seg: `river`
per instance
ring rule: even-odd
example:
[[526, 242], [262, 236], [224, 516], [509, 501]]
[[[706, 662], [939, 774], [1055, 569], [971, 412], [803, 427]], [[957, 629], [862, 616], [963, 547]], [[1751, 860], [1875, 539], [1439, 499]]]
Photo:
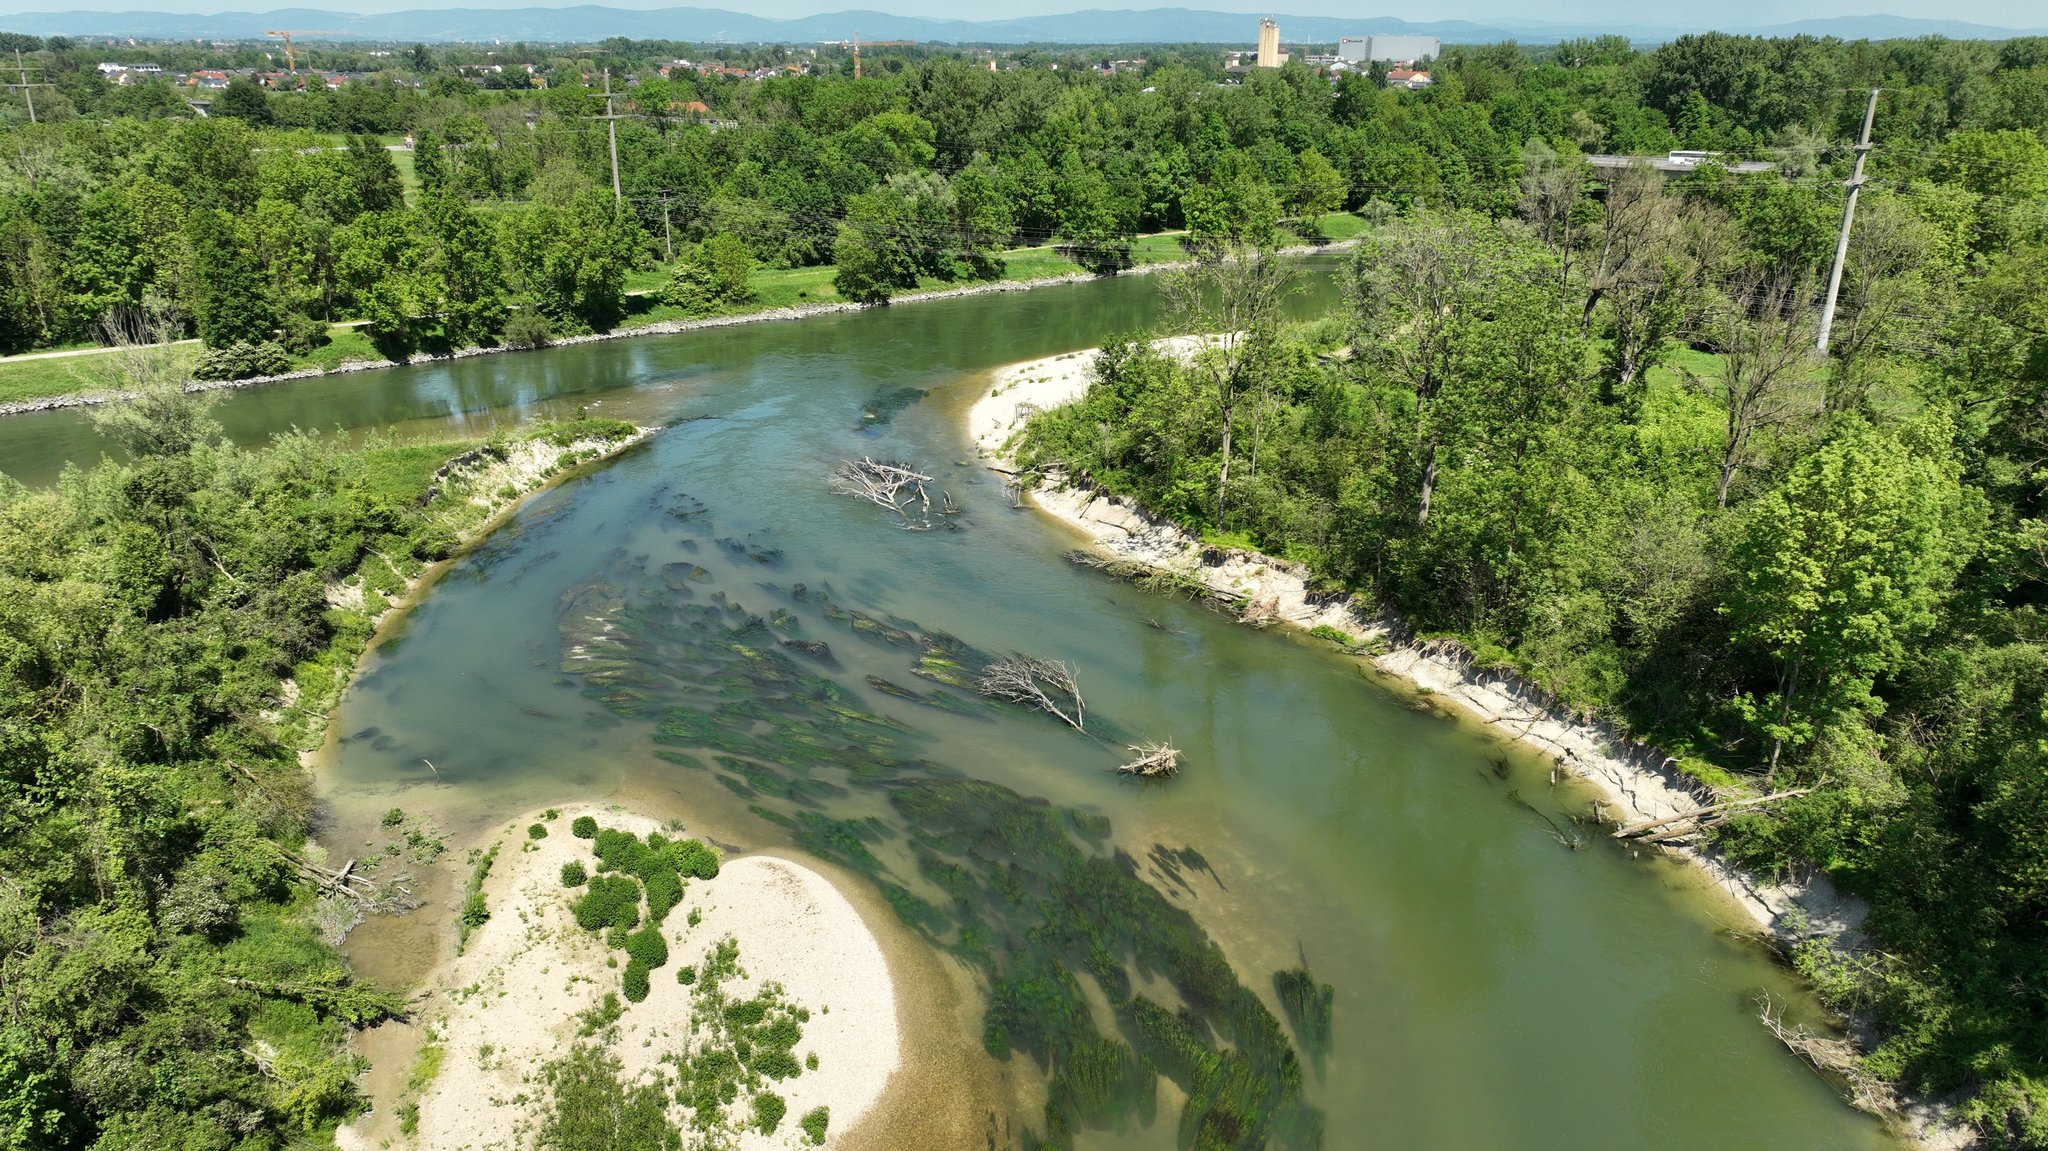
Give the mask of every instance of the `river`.
[[[1683, 867], [1617, 850], [1594, 828], [1570, 851], [1554, 832], [1585, 802], [1552, 789], [1545, 767], [1362, 677], [1356, 663], [1304, 638], [1258, 632], [1064, 562], [1075, 540], [1046, 518], [1010, 507], [993, 476], [974, 465], [959, 419], [993, 367], [1136, 332], [1155, 320], [1156, 284], [1144, 277], [337, 377], [226, 394], [215, 416], [243, 442], [287, 427], [478, 431], [496, 421], [574, 410], [677, 424], [594, 475], [545, 493], [451, 571], [371, 655], [340, 709], [322, 786], [336, 809], [431, 808], [461, 837], [549, 803], [619, 795], [657, 815], [680, 815], [731, 845], [811, 852], [900, 909], [899, 937], [954, 958], [976, 987], [1000, 980], [1007, 1021], [989, 1037], [1024, 1098], [1017, 1121], [1037, 1129], [1041, 1056], [1067, 1068], [1075, 1037], [1134, 1038], [1108, 1006], [1133, 992], [1182, 1013], [1214, 1045], [1268, 1046], [1245, 1073], [1275, 1087], [1257, 1116], [1281, 1147], [1320, 1127], [1324, 1146], [1481, 1151], [1898, 1147], [1758, 1026], [1760, 992], [1807, 1009], [1797, 982], [1723, 927], [1737, 916]], [[950, 666], [1017, 650], [1069, 662], [1087, 695], [1090, 734], [944, 686]], [[935, 471], [963, 509], [934, 532], [905, 532], [878, 509], [828, 492], [831, 463], [860, 455], [904, 458]], [[103, 450], [78, 412], [0, 420], [0, 461], [29, 483]], [[1077, 1147], [1172, 1148], [1181, 1096], [1169, 1089], [1157, 1111], [1112, 1100]], [[1326, 1054], [1282, 1013], [1273, 973], [1302, 966], [1334, 990]], [[1112, 773], [1126, 743], [1169, 738], [1185, 753], [1179, 780], [1140, 786]], [[1326, 278], [1296, 302], [1303, 314], [1336, 302]], [[822, 639], [829, 657], [782, 645]]]

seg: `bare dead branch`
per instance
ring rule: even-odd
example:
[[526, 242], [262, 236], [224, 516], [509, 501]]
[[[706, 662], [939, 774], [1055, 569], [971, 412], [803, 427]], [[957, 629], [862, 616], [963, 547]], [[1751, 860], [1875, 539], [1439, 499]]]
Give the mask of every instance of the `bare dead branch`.
[[[831, 472], [831, 486], [836, 493], [859, 497], [889, 510], [897, 516], [900, 526], [913, 530], [929, 530], [934, 503], [928, 487], [935, 479], [900, 462], [886, 463], [864, 457], [859, 461], [843, 461]], [[958, 510], [949, 494], [942, 492], [942, 515], [956, 514]]]
[[1158, 741], [1141, 745], [1130, 745], [1129, 750], [1137, 757], [1117, 769], [1120, 773], [1147, 778], [1171, 778], [1178, 774], [1180, 751], [1169, 743]]
[[[1639, 839], [1677, 824], [1689, 824], [1694, 831], [1724, 819], [1735, 812], [1748, 810], [1808, 794], [1812, 788], [1798, 788], [1761, 796], [1732, 800], [1698, 807], [1667, 817], [1637, 823], [1617, 830], [1614, 834], [1615, 838], [1626, 840]], [[1663, 838], [1670, 832], [1654, 836], [1652, 841]]]
[[1849, 1040], [1813, 1035], [1803, 1025], [1788, 1027], [1783, 1021], [1781, 1009], [1767, 993], [1757, 996], [1760, 1020], [1788, 1049], [1827, 1078], [1843, 1087], [1852, 1105], [1867, 1112], [1880, 1115], [1897, 1115], [1900, 1104], [1892, 1085], [1864, 1068], [1854, 1045]]
[[1064, 662], [1017, 654], [1011, 658], [991, 663], [977, 680], [977, 689], [985, 696], [1033, 707], [1051, 714], [1078, 730], [1084, 730], [1084, 703], [1073, 672]]

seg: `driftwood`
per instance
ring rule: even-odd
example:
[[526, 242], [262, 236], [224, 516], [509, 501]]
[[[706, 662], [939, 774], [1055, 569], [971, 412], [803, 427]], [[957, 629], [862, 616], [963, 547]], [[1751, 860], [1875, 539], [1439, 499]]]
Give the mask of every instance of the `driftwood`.
[[1760, 1020], [1771, 1033], [1793, 1053], [1829, 1079], [1843, 1086], [1852, 1105], [1867, 1112], [1880, 1115], [1896, 1115], [1899, 1111], [1898, 1099], [1891, 1085], [1864, 1068], [1854, 1045], [1849, 1040], [1813, 1035], [1802, 1025], [1789, 1027], [1783, 1022], [1782, 1011], [1767, 993], [1757, 996]]
[[323, 867], [280, 847], [279, 854], [305, 878], [311, 881], [322, 890], [347, 898], [367, 910], [382, 912], [400, 912], [419, 907], [421, 902], [401, 880], [409, 878], [403, 875], [392, 881], [380, 883], [356, 871], [357, 860], [350, 858], [339, 871]]
[[[890, 510], [898, 517], [899, 525], [911, 530], [930, 530], [934, 500], [928, 486], [935, 482], [934, 477], [916, 470], [903, 463], [884, 463], [864, 456], [860, 461], [843, 460], [831, 473], [831, 485], [835, 492], [858, 497]], [[959, 511], [950, 494], [942, 491], [939, 515], [954, 515]]]
[[1180, 751], [1167, 742], [1154, 742], [1142, 745], [1130, 745], [1129, 749], [1137, 758], [1117, 768], [1120, 773], [1148, 778], [1171, 778], [1178, 774]]
[[1077, 730], [1084, 730], [1084, 703], [1073, 671], [1063, 662], [1014, 653], [1012, 658], [991, 663], [978, 678], [976, 686], [982, 695], [1037, 708], [1057, 717]]
[[1637, 823], [1614, 831], [1614, 838], [1656, 843], [1694, 833], [1721, 821], [1733, 814], [1810, 793], [1813, 788], [1797, 788], [1764, 796], [1739, 799], [1706, 805], [1670, 816]]

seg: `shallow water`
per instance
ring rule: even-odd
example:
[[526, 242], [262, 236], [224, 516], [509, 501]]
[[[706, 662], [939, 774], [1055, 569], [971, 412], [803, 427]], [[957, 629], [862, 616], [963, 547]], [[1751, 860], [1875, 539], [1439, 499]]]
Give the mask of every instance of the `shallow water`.
[[[1134, 912], [1171, 929], [1180, 911], [1220, 946], [1239, 984], [1280, 1017], [1272, 973], [1304, 964], [1334, 991], [1334, 1042], [1321, 1068], [1303, 1051], [1303, 1090], [1334, 1148], [1882, 1148], [1896, 1145], [1756, 1025], [1759, 992], [1802, 1001], [1792, 980], [1716, 923], [1734, 916], [1681, 868], [1628, 857], [1591, 833], [1587, 850], [1568, 851], [1511, 790], [1564, 824], [1583, 803], [1552, 791], [1542, 766], [1517, 758], [1502, 779], [1483, 733], [1419, 712], [1320, 644], [1251, 630], [1066, 564], [1064, 530], [1008, 503], [972, 458], [958, 420], [993, 365], [1097, 343], [1153, 318], [1154, 284], [1136, 279], [398, 370], [233, 394], [218, 416], [244, 440], [283, 426], [457, 428], [600, 401], [603, 414], [686, 420], [595, 475], [541, 496], [450, 574], [371, 657], [340, 711], [328, 786], [337, 805], [426, 804], [477, 831], [544, 804], [620, 793], [667, 804], [734, 844], [807, 847], [874, 879], [933, 945], [1009, 973], [1033, 958], [1032, 916], [1085, 918], [1097, 909], [1034, 850], [1127, 854]], [[1090, 736], [1041, 715], [994, 707], [917, 676], [923, 637], [955, 654], [1029, 652], [1075, 665], [1088, 700]], [[905, 532], [875, 508], [829, 494], [824, 473], [838, 458], [897, 455], [934, 469], [965, 510], [943, 531]], [[0, 461], [29, 480], [98, 449], [75, 414], [0, 420]], [[1125, 743], [1159, 737], [1183, 748], [1185, 772], [1172, 784], [1139, 786], [1111, 773]], [[1179, 1108], [1170, 1090], [1152, 1122], [1079, 1133], [1081, 1147], [1173, 1147]], [[945, 814], [1033, 822], [993, 858], [994, 835], [951, 839], [914, 796], [960, 798]], [[1177, 1007], [1172, 964], [1114, 955], [1141, 994]], [[935, 864], [959, 861], [979, 882], [963, 904], [948, 903]], [[1100, 1034], [1121, 1035], [1097, 979], [1077, 979]], [[1066, 810], [1108, 818], [1107, 840], [1091, 845]], [[831, 663], [779, 646], [782, 638], [826, 641]], [[875, 687], [869, 676], [946, 703], [940, 708]], [[1008, 1054], [1018, 1080], [1040, 1079], [1030, 1054]], [[1018, 1120], [1042, 1130], [1034, 1100]], [[997, 895], [1004, 874], [1025, 897]]]

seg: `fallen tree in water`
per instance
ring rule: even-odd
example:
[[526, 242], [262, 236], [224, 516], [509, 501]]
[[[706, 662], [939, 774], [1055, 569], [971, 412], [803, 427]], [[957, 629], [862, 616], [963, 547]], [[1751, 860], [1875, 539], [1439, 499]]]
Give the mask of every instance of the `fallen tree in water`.
[[1702, 806], [1667, 817], [1641, 822], [1617, 829], [1613, 836], [1618, 839], [1657, 844], [1693, 835], [1738, 813], [1754, 811], [1773, 804], [1808, 794], [1813, 788], [1796, 788], [1762, 796], [1743, 798]]
[[1017, 654], [1011, 658], [991, 663], [977, 680], [977, 689], [984, 696], [1037, 708], [1062, 720], [1077, 730], [1084, 730], [1084, 705], [1073, 671], [1064, 662]]
[[[858, 497], [890, 510], [898, 517], [900, 525], [911, 530], [930, 530], [934, 499], [928, 486], [936, 482], [933, 476], [920, 472], [901, 462], [879, 462], [864, 456], [860, 461], [842, 460], [830, 475], [834, 492]], [[940, 491], [940, 515], [953, 515], [959, 510], [949, 493]]]

